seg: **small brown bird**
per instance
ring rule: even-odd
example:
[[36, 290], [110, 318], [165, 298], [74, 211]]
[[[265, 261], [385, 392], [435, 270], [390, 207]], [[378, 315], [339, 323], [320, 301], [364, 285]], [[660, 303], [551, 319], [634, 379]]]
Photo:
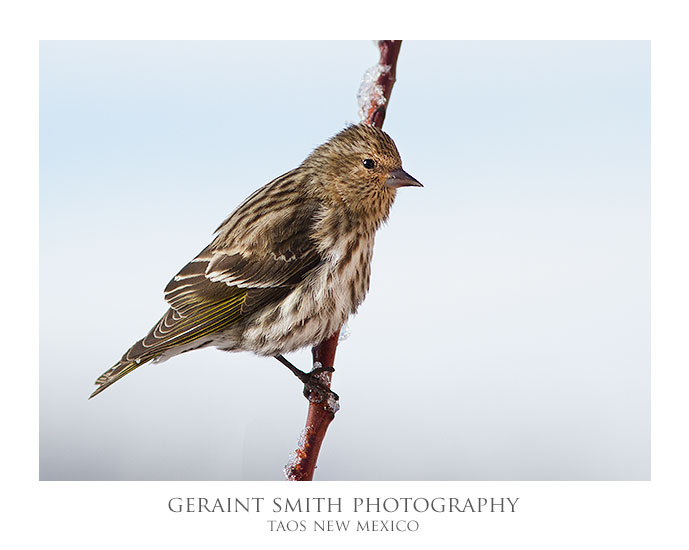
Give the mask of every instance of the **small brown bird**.
[[138, 367], [150, 361], [162, 361], [181, 353], [208, 346], [227, 351], [250, 351], [263, 356], [274, 356], [306, 382], [308, 376], [289, 363], [282, 354], [319, 343], [334, 333], [361, 304], [368, 290], [375, 233], [388, 216], [398, 187], [422, 185], [403, 170], [400, 156], [393, 141], [386, 133], [374, 127], [360, 124], [350, 126], [313, 151], [299, 167], [277, 178], [252, 194], [221, 224], [212, 243], [182, 269], [165, 288], [165, 298], [171, 307], [150, 332], [127, 351], [119, 362], [97, 379], [93, 397]]

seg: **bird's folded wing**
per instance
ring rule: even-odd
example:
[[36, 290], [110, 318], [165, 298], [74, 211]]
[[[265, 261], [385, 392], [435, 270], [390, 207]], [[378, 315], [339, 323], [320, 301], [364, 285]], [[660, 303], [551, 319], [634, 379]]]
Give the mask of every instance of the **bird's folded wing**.
[[158, 356], [170, 349], [180, 346], [185, 346], [208, 335], [228, 328], [244, 317], [271, 303], [278, 301], [286, 296], [292, 288], [321, 263], [321, 257], [313, 250], [292, 256], [288, 261], [284, 256], [267, 258], [247, 257], [238, 254], [228, 255], [208, 247], [186, 266], [170, 281], [165, 290], [165, 297], [171, 308], [144, 338], [135, 344], [125, 355], [122, 360], [146, 359]]
[[116, 374], [163, 355], [169, 350], [191, 349], [205, 337], [225, 330], [268, 305], [284, 298], [295, 286], [322, 263], [322, 259], [310, 237], [314, 223], [318, 216], [318, 205], [307, 201], [295, 201], [278, 209], [263, 210], [259, 207], [270, 197], [275, 197], [275, 187], [284, 181], [279, 178], [248, 199], [222, 225], [215, 240], [190, 262], [170, 281], [165, 290], [165, 298], [171, 307], [146, 336], [131, 347], [114, 368]]
[[[246, 235], [252, 233], [251, 228], [237, 233], [237, 226], [231, 235], [220, 233], [215, 241], [190, 262], [170, 281], [165, 290], [165, 298], [172, 308], [142, 342], [143, 346], [168, 347], [187, 342], [228, 327], [241, 318], [252, 314], [268, 304], [281, 300], [301, 281], [322, 263], [322, 259], [310, 236], [317, 214], [313, 204], [297, 203], [289, 216], [283, 216], [280, 222], [270, 224], [258, 235], [247, 241]], [[234, 215], [243, 217], [244, 213], [240, 208]]]

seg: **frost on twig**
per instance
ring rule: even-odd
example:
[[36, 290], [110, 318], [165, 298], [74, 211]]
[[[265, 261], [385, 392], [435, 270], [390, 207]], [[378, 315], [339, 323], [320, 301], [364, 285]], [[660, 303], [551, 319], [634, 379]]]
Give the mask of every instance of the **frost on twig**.
[[379, 62], [365, 72], [357, 95], [360, 109], [359, 113], [362, 122], [382, 129], [383, 124], [392, 89], [396, 80], [396, 65], [402, 41], [396, 40], [383, 40], [376, 42], [380, 52]]
[[283, 470], [286, 480], [290, 481], [294, 481], [298, 480], [298, 476], [302, 469], [302, 465], [301, 462], [308, 456], [309, 440], [309, 436], [313, 429], [311, 426], [306, 426], [302, 431], [299, 437], [297, 445], [297, 449], [290, 454], [288, 461]]
[[359, 108], [359, 117], [361, 121], [365, 122], [369, 120], [372, 115], [372, 112], [380, 106], [385, 104], [387, 100], [385, 96], [383, 87], [379, 82], [381, 76], [389, 73], [392, 67], [391, 65], [382, 65], [380, 62], [369, 68], [364, 74], [357, 96]]
[[351, 333], [351, 331], [349, 327], [347, 322], [345, 322], [341, 328], [340, 330], [340, 334], [338, 339], [338, 343], [340, 343], [346, 340], [350, 337]]

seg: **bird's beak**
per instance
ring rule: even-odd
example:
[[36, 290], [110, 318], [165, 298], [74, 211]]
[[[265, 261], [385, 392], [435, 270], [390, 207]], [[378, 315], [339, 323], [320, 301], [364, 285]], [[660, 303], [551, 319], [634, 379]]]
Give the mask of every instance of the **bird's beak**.
[[389, 172], [388, 176], [385, 183], [388, 187], [397, 188], [407, 186], [423, 187], [423, 185], [413, 177], [400, 168]]

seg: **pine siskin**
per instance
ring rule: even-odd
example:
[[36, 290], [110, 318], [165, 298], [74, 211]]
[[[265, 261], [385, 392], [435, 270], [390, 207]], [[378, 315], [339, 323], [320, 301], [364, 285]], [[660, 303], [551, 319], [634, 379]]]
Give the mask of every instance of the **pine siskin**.
[[221, 224], [212, 243], [178, 273], [165, 288], [165, 298], [171, 307], [150, 332], [127, 351], [119, 362], [97, 379], [93, 397], [138, 367], [150, 361], [162, 361], [180, 353], [212, 345], [226, 351], [251, 351], [262, 356], [274, 356], [300, 374], [281, 354], [316, 345], [334, 333], [362, 302], [369, 287], [370, 269], [375, 233], [387, 218], [398, 187], [422, 185], [402, 169], [401, 159], [393, 140], [381, 130], [367, 125], [352, 125], [313, 151], [299, 167], [277, 178], [252, 194]]

